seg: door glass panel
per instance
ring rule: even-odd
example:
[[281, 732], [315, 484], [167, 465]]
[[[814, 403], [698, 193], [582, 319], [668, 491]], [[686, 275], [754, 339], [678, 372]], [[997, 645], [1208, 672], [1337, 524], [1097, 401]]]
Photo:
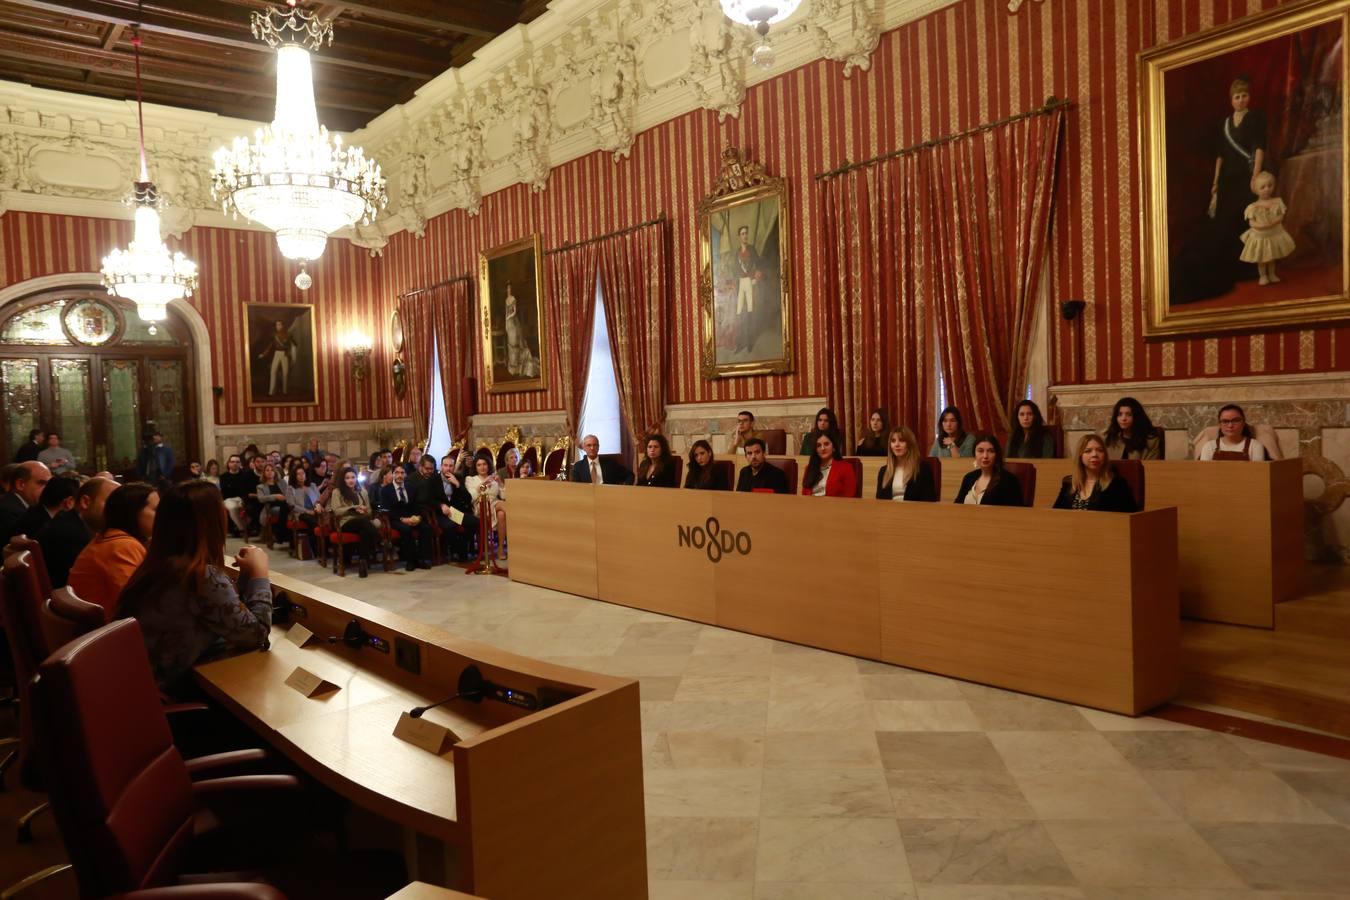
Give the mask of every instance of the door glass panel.
[[154, 323], [144, 321], [134, 312], [124, 313], [125, 319], [124, 331], [121, 340], [121, 344], [142, 344], [177, 345], [177, 341], [170, 329], [164, 322]]
[[31, 308], [13, 315], [6, 323], [0, 334], [0, 342], [8, 344], [70, 344], [61, 327], [61, 316], [66, 301], [61, 300]]
[[52, 359], [51, 364], [52, 385], [54, 406], [52, 418], [61, 437], [62, 445], [68, 449], [81, 469], [88, 470], [94, 463], [91, 453], [92, 442], [91, 419], [91, 376], [89, 359]]
[[139, 388], [140, 364], [137, 360], [103, 360], [104, 393], [107, 436], [108, 468], [115, 472], [130, 468], [135, 464], [139, 447], [139, 433], [141, 417]]
[[32, 429], [39, 428], [39, 406], [38, 363], [36, 359], [0, 359], [0, 401], [4, 405], [6, 443], [2, 460], [11, 460]]
[[186, 442], [185, 413], [185, 384], [183, 362], [179, 360], [153, 360], [149, 362], [151, 374], [151, 407], [149, 418], [153, 420], [164, 437], [165, 443], [174, 451], [177, 462], [185, 464], [188, 460], [189, 449]]

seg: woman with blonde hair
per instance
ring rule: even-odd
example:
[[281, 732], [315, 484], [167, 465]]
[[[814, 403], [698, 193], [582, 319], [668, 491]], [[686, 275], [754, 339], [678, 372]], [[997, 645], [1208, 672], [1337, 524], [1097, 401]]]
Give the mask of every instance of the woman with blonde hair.
[[937, 493], [930, 474], [920, 457], [920, 446], [914, 433], [909, 427], [901, 425], [890, 429], [887, 441], [887, 462], [879, 471], [875, 498], [882, 500], [936, 502]]
[[1138, 511], [1133, 495], [1126, 481], [1113, 472], [1105, 442], [1099, 434], [1091, 433], [1080, 439], [1075, 453], [1073, 474], [1064, 477], [1060, 491], [1053, 505], [1056, 509], [1127, 512]]

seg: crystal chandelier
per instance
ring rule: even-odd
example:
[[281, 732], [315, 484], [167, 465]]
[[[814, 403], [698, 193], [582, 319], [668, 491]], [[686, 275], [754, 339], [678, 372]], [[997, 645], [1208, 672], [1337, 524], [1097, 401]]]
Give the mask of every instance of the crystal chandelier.
[[103, 259], [102, 273], [104, 286], [111, 294], [135, 302], [140, 319], [150, 322], [161, 321], [167, 317], [167, 303], [191, 296], [197, 285], [197, 266], [180, 252], [170, 253], [161, 238], [159, 209], [160, 199], [155, 186], [149, 179], [146, 160], [140, 78], [140, 52], [141, 40], [138, 27], [134, 27], [132, 41], [135, 56], [140, 160], [139, 179], [134, 185], [132, 200], [134, 207], [134, 237], [127, 249], [114, 249]]
[[287, 0], [290, 9], [252, 13], [252, 34], [277, 50], [277, 89], [274, 121], [255, 132], [253, 138], [237, 137], [231, 147], [216, 150], [212, 178], [213, 197], [221, 201], [223, 211], [252, 220], [275, 232], [279, 248], [284, 257], [300, 262], [301, 271], [294, 281], [302, 291], [312, 285], [305, 264], [322, 256], [329, 235], [354, 223], [369, 224], [388, 201], [380, 167], [359, 148], [347, 145], [319, 125], [314, 99], [310, 52], [333, 40], [332, 22], [295, 8], [297, 0]]
[[769, 27], [782, 21], [792, 15], [800, 4], [802, 0], [720, 0], [722, 10], [728, 18], [740, 24], [753, 26], [761, 39], [752, 54], [752, 62], [761, 69], [771, 68], [775, 61], [774, 51], [768, 40]]

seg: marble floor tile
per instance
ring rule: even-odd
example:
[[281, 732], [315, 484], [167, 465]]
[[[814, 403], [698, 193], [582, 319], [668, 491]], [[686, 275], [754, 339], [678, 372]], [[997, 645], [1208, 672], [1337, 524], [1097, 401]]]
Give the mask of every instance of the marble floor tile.
[[989, 732], [988, 737], [1004, 759], [1009, 770], [1016, 772], [1045, 772], [1127, 768], [1129, 764], [1101, 733], [1090, 731], [1044, 732], [1036, 731], [1018, 732]]
[[731, 731], [736, 732], [763, 731], [769, 704], [764, 701], [695, 701], [683, 702], [678, 700], [670, 704], [664, 729], [669, 732], [686, 731]]
[[767, 677], [771, 673], [773, 657], [767, 654], [751, 654], [733, 655], [696, 653], [684, 658], [685, 662], [684, 673], [689, 674], [720, 675], [738, 675]]
[[1044, 824], [1079, 883], [1085, 886], [1125, 887], [1220, 887], [1243, 888], [1245, 884], [1217, 852], [1188, 824], [1173, 822], [1113, 822], [1049, 821]]
[[929, 675], [908, 673], [870, 674], [860, 678], [865, 698], [869, 700], [961, 700], [965, 699], [957, 683], [950, 680]]
[[935, 771], [928, 770], [890, 771], [886, 773], [897, 816], [903, 819], [1033, 819], [1036, 815], [1011, 773], [992, 769]]
[[1258, 767], [1258, 763], [1231, 743], [1224, 735], [1207, 731], [1183, 732], [1112, 732], [1104, 733], [1106, 739], [1135, 766], [1141, 769], [1253, 769]]
[[755, 900], [756, 885], [752, 882], [678, 881], [651, 880], [649, 884], [648, 900]]
[[1265, 824], [1201, 824], [1194, 826], [1199, 833], [1251, 887], [1270, 890], [1345, 891], [1350, 888], [1350, 828], [1339, 825]]
[[745, 656], [770, 656], [773, 651], [774, 640], [719, 628], [705, 628], [698, 637], [691, 652], [696, 655]]
[[881, 768], [881, 759], [874, 730], [860, 731], [814, 732], [768, 732], [765, 736], [763, 764], [766, 769], [812, 769]]
[[668, 757], [671, 767], [691, 769], [725, 769], [742, 768], [759, 770], [763, 764], [765, 753], [765, 736], [759, 731], [743, 733], [716, 731], [685, 731], [665, 734]]
[[810, 731], [875, 730], [875, 725], [870, 704], [864, 701], [803, 700], [799, 701], [771, 701], [768, 706], [768, 730], [773, 731]]
[[1280, 778], [1300, 794], [1341, 824], [1350, 825], [1350, 772], [1328, 771], [1306, 771], [1286, 770], [1278, 773]]
[[645, 676], [639, 678], [641, 699], [649, 701], [664, 700], [674, 700], [681, 681], [681, 676]]
[[987, 735], [980, 733], [902, 732], [880, 732], [876, 734], [884, 768], [888, 770], [1006, 770], [1006, 765]]
[[678, 701], [707, 701], [716, 702], [742, 700], [769, 700], [769, 677], [760, 675], [730, 675], [726, 674], [710, 675], [685, 673], [682, 677], [681, 683], [674, 699]]
[[653, 817], [647, 819], [648, 875], [652, 880], [715, 881], [754, 881], [759, 824], [757, 818], [675, 818]]
[[1014, 696], [1005, 698], [968, 701], [981, 729], [988, 731], [1055, 731], [1092, 730], [1092, 726], [1075, 706], [1031, 697]]
[[760, 882], [755, 885], [754, 900], [848, 900], [917, 900], [916, 888], [912, 885], [867, 884], [851, 883], [811, 884]]
[[758, 882], [836, 883], [862, 883], [905, 884], [911, 881], [897, 822], [894, 818], [783, 818], [761, 817], [755, 875]]
[[831, 669], [787, 669], [774, 665], [771, 671], [769, 699], [782, 702], [815, 700], [846, 701], [860, 701], [864, 700], [861, 677], [851, 672], [842, 672]]
[[996, 884], [1001, 885], [1075, 885], [1075, 879], [1042, 824], [1036, 821], [985, 819], [900, 819], [899, 826], [912, 877], [916, 883]]
[[1164, 800], [1184, 818], [1192, 822], [1220, 822], [1332, 824], [1335, 820], [1273, 773], [1255, 769], [1237, 770], [1195, 769], [1191, 770], [1145, 770], [1142, 774]]
[[644, 775], [647, 817], [749, 817], [759, 814], [762, 777], [760, 771], [745, 769], [649, 769]]
[[894, 808], [884, 775], [879, 769], [814, 770], [770, 769], [763, 772], [760, 816], [784, 818], [827, 817], [882, 817], [894, 815]]
[[968, 703], [963, 700], [880, 700], [872, 702], [873, 715], [878, 731], [925, 731], [948, 732], [981, 731], [980, 727]]
[[1131, 821], [1136, 820], [1176, 820], [1180, 817], [1135, 770], [1126, 768], [1113, 769], [1089, 769], [1078, 771], [1049, 771], [1017, 772], [1014, 777], [1036, 816], [1042, 819], [1097, 820]]

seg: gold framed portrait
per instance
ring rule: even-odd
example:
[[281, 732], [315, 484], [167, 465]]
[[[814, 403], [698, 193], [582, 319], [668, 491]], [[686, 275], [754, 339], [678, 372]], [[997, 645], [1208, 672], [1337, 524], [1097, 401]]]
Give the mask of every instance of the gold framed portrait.
[[1141, 94], [1142, 256], [1145, 336], [1153, 338], [1308, 325], [1350, 318], [1350, 169], [1347, 164], [1350, 124], [1341, 110], [1348, 80], [1344, 44], [1350, 17], [1350, 0], [1310, 0], [1290, 4], [1142, 52], [1139, 57]]
[[242, 304], [246, 341], [246, 398], [248, 406], [313, 406], [318, 404], [315, 306], [311, 304], [285, 304], [249, 302]]
[[541, 336], [547, 332], [542, 298], [542, 253], [540, 235], [532, 235], [479, 253], [480, 309], [486, 389], [489, 393], [505, 393], [544, 389], [547, 382], [545, 346]]
[[791, 267], [788, 190], [787, 180], [766, 175], [762, 165], [746, 159], [740, 150], [728, 147], [722, 154], [722, 168], [712, 193], [697, 205], [697, 226], [700, 239], [700, 302], [703, 333], [702, 375], [707, 378], [782, 373], [792, 371]]

